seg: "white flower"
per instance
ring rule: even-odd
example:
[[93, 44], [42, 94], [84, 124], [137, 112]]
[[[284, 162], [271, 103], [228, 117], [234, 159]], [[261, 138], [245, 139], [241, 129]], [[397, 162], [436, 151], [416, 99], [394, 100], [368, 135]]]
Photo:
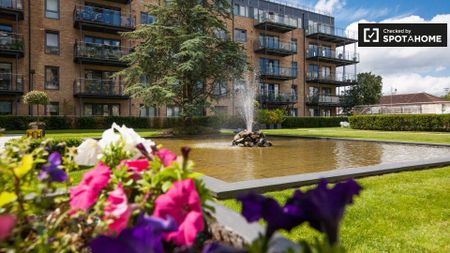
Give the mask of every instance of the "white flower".
[[99, 157], [102, 153], [102, 148], [96, 140], [92, 139], [86, 139], [77, 149], [77, 154], [74, 158], [75, 163], [86, 166], [92, 166], [98, 163]]

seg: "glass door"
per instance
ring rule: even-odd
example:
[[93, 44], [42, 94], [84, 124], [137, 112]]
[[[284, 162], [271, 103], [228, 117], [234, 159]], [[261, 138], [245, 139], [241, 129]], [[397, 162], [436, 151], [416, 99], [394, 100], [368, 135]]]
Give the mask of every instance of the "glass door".
[[12, 64], [8, 63], [0, 63], [0, 90], [10, 90], [12, 85]]

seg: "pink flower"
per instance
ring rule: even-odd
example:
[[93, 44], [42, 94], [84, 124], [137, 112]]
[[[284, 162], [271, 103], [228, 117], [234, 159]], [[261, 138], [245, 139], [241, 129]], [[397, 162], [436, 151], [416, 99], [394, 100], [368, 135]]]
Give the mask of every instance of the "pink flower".
[[95, 203], [101, 190], [108, 184], [110, 177], [111, 171], [109, 167], [100, 162], [95, 168], [88, 172], [83, 175], [83, 178], [79, 185], [75, 187], [70, 190], [70, 199], [71, 213], [75, 212], [79, 209], [86, 211], [89, 207]]
[[179, 227], [177, 231], [165, 234], [165, 241], [171, 241], [176, 244], [181, 246], [188, 245], [192, 245], [198, 233], [204, 229], [204, 221], [202, 215], [202, 211], [200, 198], [196, 190], [194, 181], [191, 179], [185, 179], [187, 180], [175, 182], [168, 192], [158, 197], [155, 202], [155, 209], [152, 215], [160, 218], [167, 219], [171, 217], [176, 221]]
[[127, 202], [127, 197], [124, 191], [123, 187], [121, 183], [119, 183], [118, 187], [115, 191], [110, 192], [106, 202], [105, 210], [104, 211], [105, 215], [105, 219], [111, 219], [114, 221], [108, 225], [110, 230], [108, 234], [118, 235], [121, 231], [127, 227], [128, 221], [130, 214], [130, 209]]
[[1, 242], [10, 236], [11, 233], [16, 223], [16, 217], [12, 215], [0, 215], [0, 242]]
[[160, 159], [164, 166], [165, 167], [170, 166], [171, 163], [177, 159], [177, 155], [171, 151], [167, 149], [159, 149], [156, 153], [156, 154]]
[[148, 170], [149, 166], [149, 161], [146, 159], [142, 159], [138, 160], [133, 160], [123, 161], [120, 163], [128, 167], [130, 171], [132, 171], [136, 173], [140, 173], [144, 171]]

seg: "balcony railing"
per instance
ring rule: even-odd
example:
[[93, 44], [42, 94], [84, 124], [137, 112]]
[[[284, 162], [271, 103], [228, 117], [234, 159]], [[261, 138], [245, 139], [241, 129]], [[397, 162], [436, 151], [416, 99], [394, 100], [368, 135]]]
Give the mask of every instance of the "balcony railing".
[[132, 0], [107, 0], [105, 1], [113, 2], [117, 3], [128, 4], [132, 2]]
[[315, 94], [313, 95], [308, 95], [306, 98], [306, 103], [310, 105], [322, 105], [335, 106], [339, 106], [341, 101], [341, 97], [332, 95]]
[[262, 67], [260, 73], [261, 78], [271, 79], [278, 80], [287, 80], [296, 79], [297, 77], [297, 73], [296, 69], [289, 68], [275, 67]]
[[338, 28], [331, 25], [325, 24], [315, 24], [313, 25], [309, 25], [306, 31], [306, 36], [308, 37], [330, 42], [335, 43], [339, 46], [355, 43], [358, 41], [358, 37], [356, 33], [342, 28]]
[[259, 12], [255, 26], [255, 27], [259, 29], [263, 29], [271, 31], [280, 32], [284, 33], [290, 31], [299, 27], [301, 27], [301, 24], [299, 24], [299, 20], [295, 18], [290, 17], [286, 15], [282, 15], [272, 12], [263, 11], [259, 11]]
[[0, 73], [0, 94], [11, 95], [23, 94], [23, 85], [24, 81], [23, 79], [23, 75], [18, 75], [10, 73]]
[[256, 41], [255, 40], [254, 46], [255, 52], [260, 53], [265, 53], [273, 55], [284, 56], [292, 55], [297, 53], [297, 46], [295, 42], [287, 42], [271, 39], [273, 38], [263, 37], [263, 38]]
[[281, 104], [292, 103], [296, 103], [298, 99], [297, 100], [297, 96], [290, 94], [286, 94], [270, 92], [260, 92], [259, 97], [259, 101], [262, 103], [277, 103]]
[[74, 81], [74, 96], [79, 97], [104, 98], [108, 98], [127, 99], [130, 97], [124, 94], [124, 87], [119, 80], [111, 79], [78, 79]]
[[130, 31], [135, 29], [136, 24], [134, 15], [128, 14], [123, 14], [119, 11], [110, 9], [99, 8], [91, 6], [79, 5], [75, 7], [74, 14], [74, 20], [76, 28], [80, 28], [87, 30], [108, 32], [109, 33], [114, 33], [124, 31]]
[[23, 0], [0, 0], [0, 8], [14, 10], [19, 11], [23, 11]]
[[99, 65], [118, 66], [127, 66], [127, 64], [120, 59], [130, 53], [130, 49], [121, 47], [102, 44], [89, 43], [78, 41], [75, 44], [74, 52], [74, 56], [75, 62], [80, 63], [87, 63]]
[[315, 82], [329, 84], [334, 84], [339, 86], [343, 86], [352, 85], [357, 83], [357, 80], [356, 75], [352, 74], [343, 74], [337, 73], [339, 74], [333, 73], [327, 74], [315, 72], [307, 72], [306, 75], [306, 81], [309, 82]]
[[0, 32], [0, 56], [10, 57], [23, 56], [24, 49], [23, 42], [23, 36], [18, 34], [8, 33], [4, 32]]
[[325, 62], [337, 64], [338, 66], [342, 66], [352, 64], [358, 63], [359, 61], [359, 55], [358, 53], [346, 52], [336, 52], [336, 51], [329, 48], [321, 47], [309, 47], [307, 51], [307, 56], [306, 56], [308, 60], [317, 60]]

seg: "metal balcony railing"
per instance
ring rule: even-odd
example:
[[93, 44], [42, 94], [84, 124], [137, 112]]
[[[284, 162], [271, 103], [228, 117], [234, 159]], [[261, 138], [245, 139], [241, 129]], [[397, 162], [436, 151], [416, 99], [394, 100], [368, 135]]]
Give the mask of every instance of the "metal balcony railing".
[[279, 67], [265, 67], [261, 68], [260, 73], [261, 77], [277, 79], [293, 79], [297, 78], [297, 73], [296, 69]]
[[297, 44], [294, 42], [287, 42], [278, 40], [268, 37], [264, 37], [254, 42], [254, 47], [256, 52], [257, 51], [265, 50], [270, 52], [279, 53], [293, 54], [297, 53]]
[[74, 12], [74, 18], [75, 22], [85, 22], [100, 25], [122, 28], [129, 29], [134, 29], [136, 25], [135, 18], [132, 14], [123, 14], [119, 11], [111, 9], [101, 8], [92, 6], [76, 5]]
[[329, 105], [336, 106], [340, 105], [341, 99], [341, 97], [332, 95], [316, 94], [310, 95], [312, 94], [306, 96], [306, 102], [307, 104], [316, 105]]
[[23, 93], [24, 89], [23, 83], [24, 83], [23, 75], [18, 75], [10, 73], [0, 73], [0, 93], [6, 93], [4, 94], [13, 93]]
[[2, 52], [15, 53], [23, 53], [24, 48], [23, 41], [23, 36], [19, 34], [10, 33], [4, 32], [0, 32], [0, 54], [2, 54]]
[[317, 33], [321, 33], [340, 37], [357, 40], [358, 38], [357, 34], [355, 32], [349, 31], [346, 29], [336, 27], [331, 25], [325, 24], [312, 24], [314, 25], [309, 25], [306, 34], [309, 35]]
[[346, 52], [336, 52], [336, 51], [329, 48], [324, 47], [320, 47], [312, 46], [314, 47], [309, 47], [307, 51], [307, 58], [320, 57], [338, 60], [351, 61], [356, 63], [359, 62], [359, 55], [358, 53]]
[[109, 98], [112, 97], [124, 97], [122, 98], [129, 97], [124, 94], [124, 86], [118, 80], [112, 79], [78, 79], [74, 81], [74, 96], [99, 97]]
[[263, 11], [259, 11], [258, 17], [257, 21], [260, 23], [266, 23], [264, 22], [274, 23], [295, 28], [299, 27], [298, 23], [298, 19], [290, 17], [286, 15], [283, 15], [272, 12]]
[[75, 43], [74, 52], [75, 60], [79, 60], [87, 62], [96, 62], [102, 65], [111, 65], [109, 64], [118, 65], [126, 65], [126, 63], [120, 60], [122, 57], [127, 55], [130, 53], [130, 49], [121, 47], [102, 44], [89, 43], [78, 41]]
[[15, 10], [19, 11], [23, 11], [23, 0], [0, 0], [0, 8]]
[[271, 92], [262, 92], [260, 91], [259, 97], [259, 101], [263, 103], [295, 103], [299, 100], [298, 99], [296, 95], [279, 93]]
[[327, 74], [315, 72], [307, 72], [306, 75], [306, 81], [311, 82], [318, 82], [335, 84], [344, 85], [349, 85], [356, 84], [357, 80], [356, 75], [352, 74], [341, 74], [331, 73]]

